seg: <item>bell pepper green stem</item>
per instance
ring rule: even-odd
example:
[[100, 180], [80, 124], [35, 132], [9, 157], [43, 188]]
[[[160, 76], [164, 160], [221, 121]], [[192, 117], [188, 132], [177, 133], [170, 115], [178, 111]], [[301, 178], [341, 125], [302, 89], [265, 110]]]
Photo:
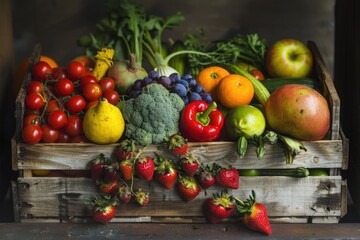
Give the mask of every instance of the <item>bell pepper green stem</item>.
[[207, 126], [210, 122], [209, 114], [215, 109], [217, 108], [217, 106], [216, 102], [212, 102], [207, 108], [204, 112], [198, 112], [196, 115], [196, 120], [202, 124], [202, 125]]

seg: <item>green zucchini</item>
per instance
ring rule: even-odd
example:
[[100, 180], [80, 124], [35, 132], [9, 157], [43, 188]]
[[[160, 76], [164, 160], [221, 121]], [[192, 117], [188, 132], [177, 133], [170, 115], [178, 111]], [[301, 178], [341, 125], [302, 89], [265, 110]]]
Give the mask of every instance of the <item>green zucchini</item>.
[[322, 91], [322, 86], [319, 80], [314, 78], [311, 78], [307, 77], [309, 78], [269, 78], [261, 81], [261, 82], [267, 88], [270, 93], [277, 89], [278, 88], [288, 84], [301, 84], [307, 86], [316, 90], [321, 93]]
[[298, 168], [288, 169], [241, 169], [239, 170], [240, 176], [284, 176], [301, 178], [306, 177], [310, 174], [308, 169], [303, 167], [296, 167]]

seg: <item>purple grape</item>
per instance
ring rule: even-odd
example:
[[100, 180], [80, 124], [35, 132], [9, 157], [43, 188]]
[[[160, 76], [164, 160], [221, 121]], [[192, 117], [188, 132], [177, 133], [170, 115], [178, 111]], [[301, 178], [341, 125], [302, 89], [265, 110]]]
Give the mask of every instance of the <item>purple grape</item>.
[[211, 93], [204, 93], [202, 96], [202, 100], [206, 102], [206, 103], [210, 103], [209, 104], [213, 102], [212, 98], [210, 94]]
[[187, 94], [187, 90], [184, 85], [180, 84], [181, 83], [175, 83], [177, 84], [173, 85], [172, 92], [174, 92], [175, 93], [181, 97], [185, 97]]
[[192, 90], [192, 91], [197, 93], [202, 94], [206, 91], [205, 90], [202, 85], [198, 85], [198, 84], [194, 86]]
[[202, 96], [199, 94], [195, 92], [192, 92], [188, 95], [190, 103], [192, 101], [198, 100], [202, 100]]
[[170, 86], [171, 85], [171, 81], [169, 77], [163, 76], [162, 76], [158, 78], [157, 83], [161, 84], [162, 85], [166, 88]]
[[143, 85], [142, 84], [142, 80], [141, 79], [137, 79], [134, 83], [133, 85], [133, 89], [136, 90], [141, 90]]
[[183, 96], [182, 99], [183, 100], [185, 105], [188, 105], [190, 101], [188, 97], [189, 96]]
[[151, 78], [148, 76], [146, 77], [142, 80], [142, 85], [145, 86], [152, 82], [152, 78]]
[[185, 86], [186, 89], [189, 89], [189, 83], [185, 80], [180, 80], [179, 83]]
[[154, 70], [151, 70], [148, 75], [149, 77], [153, 79], [157, 79], [159, 76], [158, 72]]
[[181, 80], [181, 78], [179, 74], [177, 73], [172, 73], [169, 77], [171, 81], [171, 84], [175, 84], [174, 83]]
[[181, 78], [184, 80], [192, 79], [193, 78], [191, 74], [187, 73], [188, 74], [184, 74]]
[[193, 79], [189, 79], [189, 81], [188, 79], [189, 87], [192, 88], [197, 84], [196, 80], [192, 78]]
[[136, 98], [141, 92], [141, 90], [137, 90], [133, 89], [130, 91], [129, 92], [129, 97], [132, 98]]

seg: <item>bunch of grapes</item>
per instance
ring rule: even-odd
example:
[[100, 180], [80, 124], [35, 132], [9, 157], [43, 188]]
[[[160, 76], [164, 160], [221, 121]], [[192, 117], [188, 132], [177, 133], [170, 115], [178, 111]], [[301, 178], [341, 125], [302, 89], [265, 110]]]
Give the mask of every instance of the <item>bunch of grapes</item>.
[[142, 79], [137, 79], [131, 87], [127, 89], [127, 94], [130, 98], [134, 98], [138, 96], [141, 92], [142, 88], [149, 84], [153, 83], [157, 83], [162, 85], [170, 91], [170, 92], [175, 93], [181, 97], [186, 105], [193, 101], [198, 100], [202, 100], [210, 104], [213, 101], [210, 93], [206, 92], [202, 86], [198, 84], [191, 74], [185, 74], [181, 77], [180, 74], [176, 73], [171, 74], [169, 77], [163, 76], [159, 76], [158, 72], [153, 70], [149, 72], [148, 76]]

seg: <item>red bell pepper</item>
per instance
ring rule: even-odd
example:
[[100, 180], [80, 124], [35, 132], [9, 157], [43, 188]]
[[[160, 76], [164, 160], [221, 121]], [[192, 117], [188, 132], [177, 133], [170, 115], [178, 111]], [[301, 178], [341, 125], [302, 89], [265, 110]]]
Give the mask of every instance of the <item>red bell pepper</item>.
[[180, 125], [180, 131], [183, 137], [184, 137], [190, 141], [205, 142], [213, 141], [217, 139], [220, 135], [221, 130], [224, 125], [224, 116], [217, 108], [216, 101], [209, 104], [204, 101], [200, 100], [190, 102], [181, 112]]

